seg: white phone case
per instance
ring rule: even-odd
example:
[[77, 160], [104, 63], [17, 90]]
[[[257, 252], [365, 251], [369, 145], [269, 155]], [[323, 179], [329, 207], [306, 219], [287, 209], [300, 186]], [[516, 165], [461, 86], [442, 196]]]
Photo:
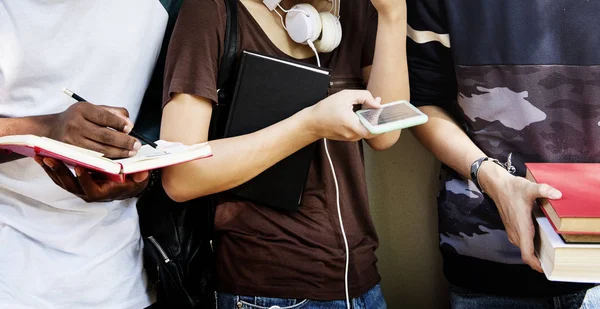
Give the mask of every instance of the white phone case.
[[380, 134], [392, 131], [411, 127], [423, 124], [428, 121], [428, 116], [407, 101], [403, 100], [385, 104], [382, 108], [382, 113], [385, 108], [397, 105], [403, 104], [408, 107], [415, 112], [415, 115], [408, 118], [401, 119], [395, 120], [390, 121], [384, 124], [374, 125], [369, 122], [362, 114], [372, 111], [373, 110], [361, 110], [356, 112], [360, 120], [363, 125], [367, 130], [373, 134]]

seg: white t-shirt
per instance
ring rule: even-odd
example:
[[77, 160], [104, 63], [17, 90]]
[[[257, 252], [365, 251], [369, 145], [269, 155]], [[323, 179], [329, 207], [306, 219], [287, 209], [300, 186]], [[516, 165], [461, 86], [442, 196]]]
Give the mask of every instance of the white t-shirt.
[[[0, 308], [20, 308], [51, 309], [65, 308], [140, 309], [150, 305], [152, 300], [145, 279], [142, 262], [142, 245], [134, 199], [104, 203], [87, 203], [55, 185], [31, 158], [0, 164]], [[159, 53], [168, 17], [167, 13], [158, 0], [0, 0], [0, 117], [17, 117], [57, 113], [66, 110], [74, 101], [62, 93], [62, 88], [67, 87], [96, 104], [126, 107], [135, 119]]]

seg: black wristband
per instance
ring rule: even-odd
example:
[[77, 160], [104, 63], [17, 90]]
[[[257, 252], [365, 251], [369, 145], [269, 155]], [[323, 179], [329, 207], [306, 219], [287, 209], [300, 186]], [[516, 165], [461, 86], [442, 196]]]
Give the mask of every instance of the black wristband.
[[488, 157], [482, 157], [473, 162], [471, 166], [470, 173], [471, 179], [473, 182], [477, 187], [481, 193], [485, 193], [479, 182], [478, 176], [480, 168], [485, 161], [490, 161], [498, 165], [504, 169], [507, 170], [506, 166], [496, 159]]
[[155, 184], [160, 182], [160, 170], [150, 170], [149, 173], [149, 180], [145, 188], [135, 197], [139, 197], [138, 198], [142, 196], [146, 193], [151, 190], [151, 189]]

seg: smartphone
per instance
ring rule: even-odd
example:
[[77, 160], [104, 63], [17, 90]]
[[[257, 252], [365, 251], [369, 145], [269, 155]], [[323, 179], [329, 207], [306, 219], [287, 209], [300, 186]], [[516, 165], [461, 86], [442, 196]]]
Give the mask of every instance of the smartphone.
[[380, 134], [423, 124], [428, 121], [428, 116], [415, 107], [407, 101], [403, 100], [384, 104], [382, 108], [376, 109], [370, 109], [360, 110], [356, 112], [362, 124], [373, 134]]

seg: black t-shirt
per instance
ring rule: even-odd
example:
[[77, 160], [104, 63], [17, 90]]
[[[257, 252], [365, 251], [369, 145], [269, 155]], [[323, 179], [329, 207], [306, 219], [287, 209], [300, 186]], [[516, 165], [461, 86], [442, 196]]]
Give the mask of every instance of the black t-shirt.
[[[600, 85], [598, 72], [600, 37], [598, 17], [600, 1], [581, 2], [564, 0], [555, 1], [535, 0], [470, 1], [466, 0], [408, 0], [407, 5], [410, 38], [407, 47], [412, 103], [417, 106], [433, 105], [441, 107], [453, 115], [476, 145], [487, 155], [505, 162], [510, 152], [519, 177], [526, 174], [525, 162], [600, 162], [600, 134], [597, 111], [600, 107]], [[475, 185], [454, 171], [446, 167], [442, 175], [443, 186], [438, 199], [440, 243], [445, 259], [445, 273], [451, 283], [479, 292], [518, 296], [556, 295], [584, 289], [590, 285], [549, 282], [546, 277], [523, 264], [519, 248], [510, 243], [497, 209], [492, 200], [477, 189]]]

